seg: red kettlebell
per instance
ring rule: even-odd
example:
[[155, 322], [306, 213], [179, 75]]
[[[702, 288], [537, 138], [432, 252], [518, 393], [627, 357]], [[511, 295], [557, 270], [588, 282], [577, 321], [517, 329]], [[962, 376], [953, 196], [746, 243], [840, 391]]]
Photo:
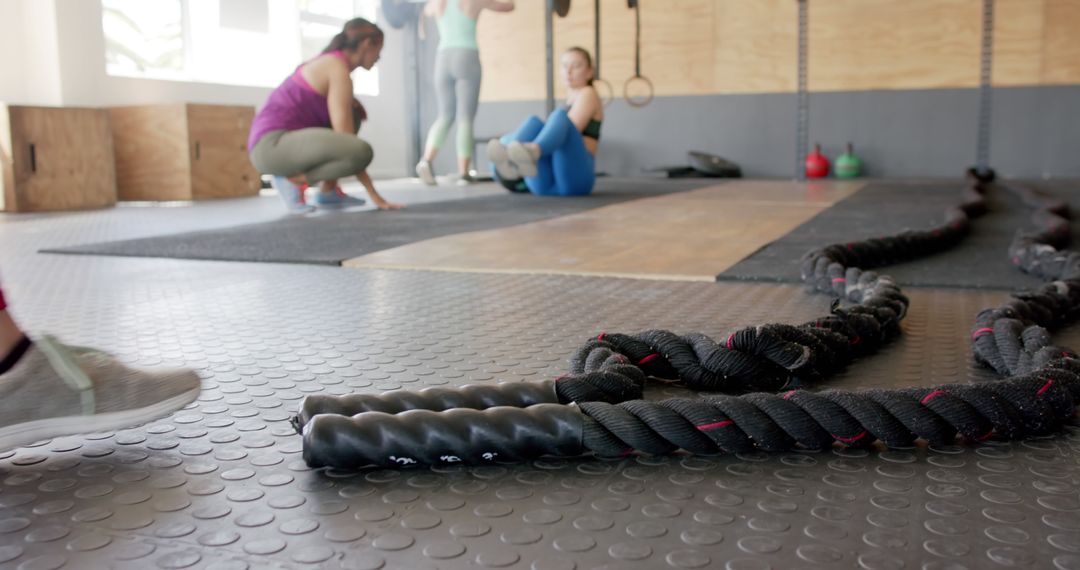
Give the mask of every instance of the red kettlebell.
[[824, 178], [829, 174], [830, 164], [828, 159], [821, 151], [820, 144], [815, 143], [813, 152], [808, 155], [805, 161], [805, 173], [808, 178]]

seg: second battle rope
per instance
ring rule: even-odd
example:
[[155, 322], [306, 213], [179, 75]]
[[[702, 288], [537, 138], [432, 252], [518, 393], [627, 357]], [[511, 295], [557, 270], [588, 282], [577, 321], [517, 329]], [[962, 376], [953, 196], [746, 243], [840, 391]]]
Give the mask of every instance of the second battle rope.
[[[849, 305], [835, 303], [830, 314], [799, 326], [772, 324], [738, 330], [719, 343], [704, 335], [651, 331], [634, 335], [603, 334], [585, 344], [572, 358], [570, 372], [552, 382], [444, 389], [373, 396], [308, 396], [294, 422], [304, 437], [304, 457], [310, 465], [346, 467], [518, 460], [545, 455], [668, 453], [681, 449], [698, 455], [759, 450], [818, 449], [835, 444], [864, 447], [878, 441], [889, 447], [908, 447], [919, 438], [938, 445], [954, 442], [957, 435], [977, 442], [993, 436], [1008, 439], [1051, 433], [1073, 416], [1080, 397], [1080, 363], [1072, 351], [1051, 345], [1048, 330], [1074, 318], [1080, 307], [1080, 253], [1057, 250], [1068, 238], [1067, 206], [1030, 190], [1013, 188], [1034, 211], [1035, 232], [1019, 232], [1010, 247], [1010, 259], [1024, 271], [1052, 281], [1033, 292], [1019, 293], [1002, 306], [979, 313], [972, 334], [976, 359], [1010, 378], [994, 382], [889, 390], [802, 390], [847, 365], [856, 357], [875, 351], [897, 333], [909, 303], [892, 280], [869, 269], [937, 252], [957, 244], [970, 230], [970, 220], [986, 210], [983, 194], [991, 184], [970, 174], [962, 203], [946, 212], [944, 223], [930, 229], [826, 247], [809, 252], [802, 261], [802, 279], [820, 292], [836, 295]], [[648, 377], [674, 380], [690, 388], [734, 394], [655, 401], [641, 400]]]

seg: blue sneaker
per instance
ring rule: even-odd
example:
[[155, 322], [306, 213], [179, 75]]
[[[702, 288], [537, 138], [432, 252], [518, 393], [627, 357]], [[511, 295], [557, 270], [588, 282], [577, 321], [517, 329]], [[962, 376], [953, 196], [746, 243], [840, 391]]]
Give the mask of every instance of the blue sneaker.
[[302, 188], [297, 186], [291, 182], [284, 176], [274, 176], [271, 183], [283, 200], [287, 209], [290, 214], [305, 214], [315, 211], [315, 207], [306, 204], [305, 193], [306, 187]]
[[364, 199], [352, 196], [344, 192], [340, 187], [336, 187], [332, 192], [317, 192], [315, 199], [315, 204], [320, 207], [327, 208], [344, 208], [362, 206], [367, 203]]

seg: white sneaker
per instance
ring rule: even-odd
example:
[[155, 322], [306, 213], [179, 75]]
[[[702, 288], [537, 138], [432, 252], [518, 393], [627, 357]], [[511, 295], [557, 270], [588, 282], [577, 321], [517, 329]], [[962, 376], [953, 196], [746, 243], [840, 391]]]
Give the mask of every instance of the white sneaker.
[[430, 186], [435, 186], [437, 183], [433, 172], [433, 168], [431, 162], [426, 160], [421, 160], [415, 167], [415, 172], [422, 182]]
[[500, 139], [492, 139], [488, 141], [487, 150], [487, 155], [489, 160], [495, 167], [497, 172], [502, 179], [507, 180], [516, 180], [522, 177], [517, 168], [511, 161], [509, 157], [507, 147], [501, 143]]
[[197, 397], [201, 388], [200, 378], [194, 371], [182, 369], [151, 372], [128, 367], [106, 353], [86, 348], [64, 345], [52, 337], [46, 336], [34, 341], [12, 369], [0, 376], [0, 451], [26, 445], [37, 441], [73, 434], [115, 430], [143, 424], [167, 415], [185, 406]]
[[537, 174], [537, 163], [538, 157], [528, 148], [522, 143], [518, 141], [514, 141], [508, 145], [507, 150], [508, 158], [517, 168], [521, 177], [535, 177]]

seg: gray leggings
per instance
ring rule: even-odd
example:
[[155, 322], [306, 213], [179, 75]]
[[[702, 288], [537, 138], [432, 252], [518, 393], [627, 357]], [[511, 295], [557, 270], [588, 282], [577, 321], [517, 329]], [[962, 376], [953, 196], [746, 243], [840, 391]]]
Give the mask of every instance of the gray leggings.
[[303, 173], [310, 183], [353, 176], [366, 170], [373, 158], [373, 150], [370, 144], [356, 136], [333, 131], [328, 128], [307, 128], [296, 130], [281, 130], [269, 132], [262, 137], [251, 151], [250, 160], [260, 173], [281, 176], [292, 176]]
[[471, 158], [474, 147], [473, 124], [477, 110], [482, 74], [478, 50], [473, 49], [455, 48], [439, 50], [436, 56], [434, 73], [435, 87], [439, 110], [439, 116], [428, 132], [427, 147], [439, 149], [442, 145], [450, 126], [457, 120], [457, 153], [459, 158]]

